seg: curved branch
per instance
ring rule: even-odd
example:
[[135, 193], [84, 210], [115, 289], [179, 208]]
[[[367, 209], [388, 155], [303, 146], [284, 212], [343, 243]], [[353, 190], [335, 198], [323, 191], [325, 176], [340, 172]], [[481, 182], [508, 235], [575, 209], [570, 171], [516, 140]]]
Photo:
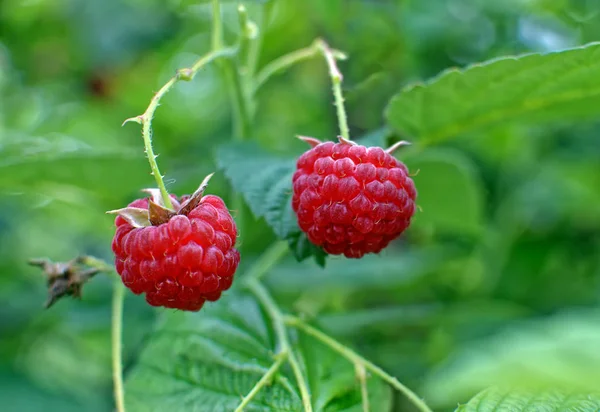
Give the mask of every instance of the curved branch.
[[220, 57], [235, 55], [237, 48], [232, 48], [225, 48], [212, 51], [202, 57], [190, 68], [180, 69], [152, 98], [149, 105], [143, 114], [135, 117], [129, 118], [124, 121], [123, 125], [129, 122], [135, 122], [142, 125], [142, 133], [145, 149], [150, 166], [158, 187], [160, 189], [164, 204], [167, 208], [172, 209], [173, 207], [169, 196], [163, 181], [163, 177], [160, 173], [152, 145], [152, 132], [151, 125], [154, 114], [159, 105], [161, 99], [174, 85], [177, 81], [182, 80], [189, 81], [193, 79], [200, 69], [207, 64]]

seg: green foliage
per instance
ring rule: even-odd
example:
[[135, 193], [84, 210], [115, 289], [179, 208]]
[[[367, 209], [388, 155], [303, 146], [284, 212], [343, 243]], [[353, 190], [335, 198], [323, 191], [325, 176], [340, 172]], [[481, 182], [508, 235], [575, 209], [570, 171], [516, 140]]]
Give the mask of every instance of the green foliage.
[[414, 224], [424, 230], [436, 230], [441, 232], [463, 234], [477, 234], [482, 230], [484, 209], [483, 188], [476, 167], [470, 159], [458, 152], [447, 150], [430, 150], [414, 156], [406, 156], [405, 161], [414, 175], [415, 184], [419, 191], [417, 203], [422, 212], [416, 215]]
[[427, 83], [410, 86], [391, 100], [387, 113], [388, 123], [407, 136], [415, 136], [424, 144], [430, 144], [498, 123], [521, 120], [531, 122], [567, 120], [589, 117], [599, 114], [600, 92], [593, 84], [600, 73], [600, 64], [597, 57], [600, 51], [600, 44], [591, 44], [584, 47], [559, 52], [500, 58], [471, 66], [463, 70], [453, 69], [445, 72]]
[[[114, 199], [132, 192], [129, 186], [113, 184], [120, 175], [118, 166], [126, 162], [145, 167], [142, 150], [135, 151], [124, 148], [111, 148], [93, 147], [82, 141], [62, 136], [51, 138], [30, 138], [26, 136], [11, 137], [5, 139], [0, 146], [0, 189], [5, 194], [12, 192], [36, 193], [54, 199], [71, 201], [75, 203], [84, 203], [85, 197], [89, 196], [101, 198], [110, 196]], [[130, 176], [131, 181], [143, 185], [145, 172], [137, 172]], [[63, 196], [55, 196], [62, 186]], [[71, 196], [64, 196], [65, 192], [73, 192]]]
[[314, 255], [316, 261], [324, 267], [326, 254], [319, 248], [310, 243], [305, 234], [301, 232], [291, 206], [292, 187], [292, 177], [295, 170], [295, 159], [277, 157], [262, 150], [255, 144], [246, 143], [244, 144], [232, 144], [220, 147], [217, 153], [217, 165], [224, 173], [236, 191], [243, 195], [255, 217], [264, 219], [278, 237], [289, 241], [290, 247], [299, 262]]
[[[273, 362], [274, 344], [270, 329], [256, 303], [252, 299], [230, 297], [217, 306], [209, 306], [200, 313], [170, 312], [163, 314], [160, 324], [142, 354], [137, 365], [127, 380], [127, 410], [137, 411], [152, 410], [233, 410]], [[256, 397], [251, 410], [277, 410], [292, 411], [299, 407], [299, 397], [288, 376], [280, 376]]]
[[600, 407], [600, 395], [596, 394], [553, 391], [533, 392], [527, 392], [520, 390], [511, 390], [495, 388], [490, 388], [480, 393], [466, 404], [458, 407], [456, 412], [514, 412], [537, 411], [568, 412], [590, 412], [597, 411]]
[[294, 158], [278, 158], [260, 150], [255, 144], [248, 143], [225, 146], [220, 148], [217, 154], [218, 166], [222, 169], [236, 191], [243, 195], [254, 215], [258, 218], [263, 217], [278, 237], [285, 238], [298, 229], [291, 208], [291, 179], [295, 166]]
[[[153, 122], [153, 145], [169, 192], [190, 193], [207, 174], [217, 171], [206, 192], [221, 196], [233, 210], [239, 193], [257, 219], [241, 218], [241, 264], [231, 291], [196, 314], [152, 310], [141, 297], [129, 294], [125, 303], [124, 356], [127, 410], [232, 410], [273, 363], [277, 344], [270, 317], [240, 290], [253, 265], [277, 238], [286, 239], [300, 263], [288, 258], [269, 266], [263, 282], [283, 312], [303, 317], [382, 367], [423, 397], [436, 411], [449, 412], [490, 385], [510, 385], [514, 391], [488, 390], [458, 410], [511, 411], [528, 402], [539, 410], [551, 410], [568, 393], [563, 410], [598, 410], [597, 392], [600, 289], [600, 185], [599, 62], [600, 16], [593, 1], [561, 0], [463, 1], [244, 1], [259, 32], [245, 55], [232, 58], [238, 69], [227, 74], [220, 63], [204, 67], [191, 82], [177, 83], [161, 102]], [[23, 263], [40, 255], [63, 261], [80, 254], [92, 254], [110, 261], [114, 219], [103, 212], [122, 207], [155, 184], [145, 160], [138, 124], [120, 126], [124, 119], [142, 113], [152, 96], [179, 68], [188, 67], [210, 48], [212, 20], [209, 1], [72, 0], [68, 2], [4, 0], [0, 17], [0, 263], [0, 394], [3, 410], [113, 411], [110, 353], [110, 280], [102, 275], [85, 287], [82, 301], [60, 301], [48, 312], [41, 309], [47, 293], [41, 273]], [[414, 144], [395, 153], [415, 175], [419, 208], [406, 234], [379, 255], [357, 260], [331, 256], [323, 269], [324, 256], [298, 229], [289, 204], [294, 161], [307, 147], [293, 137], [299, 133], [331, 141], [339, 133], [326, 65], [318, 55], [276, 73], [252, 96], [251, 77], [276, 58], [312, 44], [318, 36], [350, 56], [340, 64], [351, 138], [364, 145], [388, 146], [391, 141], [406, 139]], [[291, 329], [290, 338], [308, 380], [315, 410], [361, 411], [360, 392], [352, 364], [313, 339]], [[247, 410], [301, 410], [299, 389], [287, 362], [271, 384], [261, 389]], [[371, 374], [367, 379], [371, 411], [413, 411], [415, 407]], [[249, 97], [252, 127], [244, 143], [234, 133], [238, 107], [231, 103], [231, 74], [236, 74], [244, 96]], [[238, 2], [222, 1], [225, 43], [239, 41]], [[549, 387], [547, 392], [527, 393], [526, 385]]]
[[[162, 314], [158, 327], [152, 335], [127, 381], [126, 388], [127, 411], [194, 410], [198, 411], [233, 410], [273, 363], [276, 346], [270, 324], [253, 298], [236, 294], [227, 296], [216, 305], [208, 306], [198, 313], [170, 312]], [[304, 341], [294, 348], [303, 360], [313, 394], [315, 411], [359, 411], [361, 402], [360, 391], [352, 365], [335, 356], [325, 347]], [[300, 397], [291, 372], [285, 368], [281, 373], [277, 373], [270, 384], [261, 390], [246, 410], [251, 411], [295, 411], [301, 408]], [[379, 379], [369, 379], [371, 403], [376, 410], [384, 411], [390, 409], [390, 391]]]
[[600, 379], [600, 356], [596, 348], [600, 346], [600, 326], [598, 314], [568, 313], [540, 322], [527, 322], [479, 342], [475, 342], [450, 358], [446, 364], [432, 375], [425, 386], [426, 395], [431, 402], [444, 404], [452, 399], [461, 399], [478, 390], [494, 385], [524, 388], [532, 386], [556, 387], [585, 392], [598, 390], [597, 383]]

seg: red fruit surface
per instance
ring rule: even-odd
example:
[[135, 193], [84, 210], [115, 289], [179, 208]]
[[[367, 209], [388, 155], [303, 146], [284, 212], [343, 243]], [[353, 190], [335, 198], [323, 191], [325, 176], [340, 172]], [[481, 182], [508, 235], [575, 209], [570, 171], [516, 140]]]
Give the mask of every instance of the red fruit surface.
[[338, 255], [342, 254], [349, 258], [359, 258], [369, 253], [378, 253], [403, 232], [409, 225], [415, 210], [416, 189], [405, 165], [379, 147], [366, 147], [342, 140], [340, 143], [328, 142], [321, 143], [304, 153], [297, 161], [297, 169], [293, 177], [293, 191], [292, 206], [297, 215], [298, 224], [312, 243], [323, 248], [329, 254]]
[[[169, 221], [160, 225], [135, 228], [119, 215], [115, 220], [116, 230], [112, 245], [112, 249], [116, 257], [115, 264], [125, 286], [136, 294], [143, 294], [150, 305], [193, 311], [199, 311], [205, 302], [218, 300], [222, 292], [230, 288], [236, 270], [240, 260], [240, 254], [234, 247], [237, 235], [237, 228], [232, 217], [221, 198], [210, 194], [201, 198], [200, 203], [186, 215], [180, 214], [171, 217]], [[131, 207], [148, 208], [148, 199], [139, 199], [128, 205]], [[186, 198], [178, 199], [172, 195], [173, 205], [177, 208]]]

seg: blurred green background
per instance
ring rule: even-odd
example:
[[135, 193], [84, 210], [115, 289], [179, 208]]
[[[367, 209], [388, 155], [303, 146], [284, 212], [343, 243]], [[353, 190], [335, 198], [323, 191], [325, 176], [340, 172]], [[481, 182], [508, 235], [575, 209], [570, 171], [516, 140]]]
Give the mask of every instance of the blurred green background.
[[[423, 149], [418, 145], [397, 154], [415, 172], [421, 210], [404, 238], [380, 256], [353, 262], [333, 257], [324, 270], [309, 262], [286, 261], [269, 276], [267, 284], [283, 307], [315, 316], [322, 328], [348, 343], [422, 394], [435, 410], [451, 410], [491, 383], [557, 383], [590, 390], [600, 388], [600, 144], [600, 121], [576, 124], [502, 125]], [[41, 272], [26, 265], [27, 258], [44, 256], [64, 261], [84, 252], [111, 260], [112, 218], [103, 213], [139, 197], [139, 189], [153, 186], [137, 124], [120, 125], [124, 119], [142, 113], [153, 93], [179, 68], [187, 66], [210, 48], [210, 4], [185, 0], [3, 0], [0, 4], [0, 208], [0, 402], [4, 411], [104, 411], [112, 409], [110, 358], [110, 278], [101, 275], [85, 288], [83, 301], [62, 300], [49, 311], [42, 310], [46, 292]], [[341, 64], [351, 133], [359, 141], [383, 144], [387, 134], [383, 112], [390, 98], [406, 84], [426, 79], [446, 69], [509, 54], [556, 50], [600, 40], [600, 7], [595, 0], [420, 0], [390, 1], [362, 0], [274, 1], [271, 19], [266, 23], [259, 67], [283, 54], [309, 45], [319, 35], [351, 57]], [[156, 153], [170, 191], [189, 194], [215, 166], [214, 151], [232, 137], [231, 111], [225, 84], [216, 66], [209, 66], [191, 82], [177, 85], [164, 99], [154, 120]], [[295, 156], [306, 148], [293, 137], [298, 134], [333, 140], [338, 128], [325, 63], [316, 58], [271, 79], [259, 92], [253, 137], [270, 151]], [[124, 349], [127, 373], [151, 333], [156, 313], [139, 297], [126, 296]], [[242, 269], [274, 239], [264, 222], [247, 222], [244, 229]], [[238, 31], [236, 2], [223, 2], [226, 39], [233, 43]], [[217, 173], [209, 191], [229, 198], [228, 183]], [[257, 20], [264, 2], [247, 2], [250, 18]], [[396, 410], [411, 410], [398, 395]]]

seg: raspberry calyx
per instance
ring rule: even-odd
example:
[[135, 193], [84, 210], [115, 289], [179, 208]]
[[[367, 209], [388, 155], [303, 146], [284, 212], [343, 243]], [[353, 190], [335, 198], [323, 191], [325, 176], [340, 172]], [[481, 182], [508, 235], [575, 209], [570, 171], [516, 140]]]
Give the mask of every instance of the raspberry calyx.
[[93, 277], [97, 274], [107, 269], [96, 267], [92, 265], [94, 259], [87, 256], [80, 256], [67, 262], [54, 262], [45, 258], [37, 258], [28, 260], [30, 265], [40, 267], [47, 279], [48, 297], [44, 308], [49, 308], [58, 300], [65, 296], [71, 296], [81, 300], [83, 286]]
[[116, 231], [112, 244], [116, 269], [126, 287], [136, 294], [145, 294], [146, 301], [151, 305], [198, 312], [206, 301], [216, 301], [224, 291], [230, 288], [241, 256], [235, 247], [237, 230], [234, 220], [222, 199], [213, 195], [202, 196], [212, 173], [201, 184], [191, 196], [169, 196], [174, 209], [165, 208], [159, 189], [144, 189], [151, 197], [135, 200], [125, 208], [107, 212], [118, 215], [115, 220]]
[[399, 147], [409, 143], [402, 140], [386, 150], [379, 147], [366, 147], [340, 137], [338, 143], [320, 141], [314, 138], [299, 136], [312, 147], [297, 160], [297, 169], [293, 176], [293, 188], [292, 207], [296, 214], [299, 226], [311, 242], [333, 255], [344, 255], [349, 258], [359, 258], [369, 253], [379, 253], [393, 240], [400, 236], [409, 225], [415, 210], [416, 189], [405, 165], [390, 154]]

